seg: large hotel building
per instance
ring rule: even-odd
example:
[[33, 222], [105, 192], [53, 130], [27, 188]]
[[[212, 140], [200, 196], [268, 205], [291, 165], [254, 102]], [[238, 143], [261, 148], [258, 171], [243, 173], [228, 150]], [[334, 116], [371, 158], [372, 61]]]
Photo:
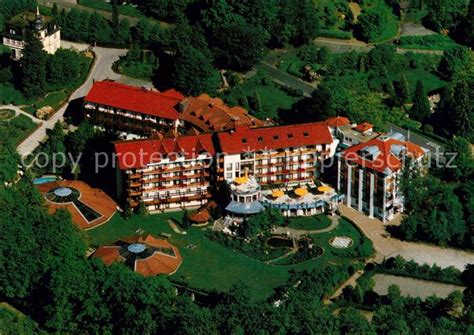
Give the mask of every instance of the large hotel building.
[[393, 219], [394, 215], [404, 211], [404, 199], [399, 186], [404, 168], [423, 168], [428, 158], [426, 149], [405, 140], [404, 136], [399, 133], [384, 134], [367, 142], [350, 147], [338, 154], [337, 191], [345, 195], [345, 204], [367, 214], [371, 217], [378, 217], [384, 222]]
[[134, 140], [115, 142], [115, 148], [118, 162], [119, 174], [119, 196], [124, 195], [131, 209], [137, 207], [141, 202], [151, 211], [159, 211], [179, 208], [199, 206], [205, 204], [211, 197], [213, 182], [212, 161], [215, 151], [212, 141], [212, 134], [203, 134], [201, 135], [188, 135], [177, 137], [157, 139]]
[[[336, 197], [355, 209], [387, 222], [404, 209], [402, 196], [399, 185], [402, 172], [408, 164], [418, 166], [425, 162], [427, 150], [408, 141], [399, 133], [385, 135], [375, 132], [369, 123], [351, 124], [347, 118], [338, 117], [322, 122], [280, 126], [272, 126], [251, 116], [241, 107], [228, 107], [220, 100], [205, 95], [185, 98], [181, 93], [171, 90], [162, 93], [106, 81], [95, 83], [84, 102], [85, 115], [97, 125], [143, 136], [155, 135], [150, 138], [114, 142], [118, 169], [118, 194], [132, 209], [143, 203], [149, 211], [160, 211], [202, 206], [208, 202], [219, 185], [229, 185], [240, 179], [248, 180], [257, 185], [311, 185], [320, 177], [321, 162], [337, 156], [333, 180], [338, 193]], [[313, 213], [307, 208], [304, 213]], [[292, 208], [287, 206], [290, 213]]]
[[259, 184], [283, 183], [293, 181], [311, 180], [317, 177], [319, 162], [334, 155], [337, 144], [333, 139], [327, 125], [323, 122], [315, 123], [259, 128], [251, 128], [239, 126], [233, 130], [217, 134], [218, 140], [222, 154], [218, 159], [217, 171], [219, 180], [225, 180], [230, 181], [247, 173], [254, 176]]

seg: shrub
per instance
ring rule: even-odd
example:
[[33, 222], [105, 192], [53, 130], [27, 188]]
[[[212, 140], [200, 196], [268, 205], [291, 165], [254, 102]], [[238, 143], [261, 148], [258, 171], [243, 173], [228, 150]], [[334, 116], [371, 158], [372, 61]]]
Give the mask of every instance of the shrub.
[[343, 40], [351, 39], [353, 36], [352, 32], [348, 31], [332, 30], [325, 29], [321, 29], [319, 32], [319, 36], [323, 37], [339, 39], [345, 39]]

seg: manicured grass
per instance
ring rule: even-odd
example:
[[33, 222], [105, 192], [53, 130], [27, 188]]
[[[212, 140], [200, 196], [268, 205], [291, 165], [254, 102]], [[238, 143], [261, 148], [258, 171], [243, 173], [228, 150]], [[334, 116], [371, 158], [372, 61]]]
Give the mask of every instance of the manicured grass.
[[[89, 7], [95, 9], [105, 11], [112, 11], [112, 5], [109, 3], [107, 3], [103, 0], [79, 0], [78, 3], [83, 6]], [[130, 4], [126, 4], [124, 5], [120, 5], [119, 8], [119, 13], [123, 15], [134, 17], [139, 17], [137, 18], [143, 17], [143, 14], [137, 9], [131, 5]]]
[[[276, 85], [268, 78], [267, 75], [262, 72], [249, 79], [240, 86], [238, 91], [232, 95], [239, 101], [243, 102], [244, 106], [254, 111], [255, 116], [261, 119], [269, 118], [278, 119], [280, 110], [289, 110], [294, 103], [301, 99], [301, 97], [295, 97], [291, 96]], [[254, 110], [258, 108], [254, 105], [258, 103], [262, 107], [258, 110]], [[262, 77], [267, 77], [267, 80], [263, 83]], [[251, 101], [255, 101], [255, 103], [251, 103]]]
[[[273, 289], [285, 283], [289, 277], [291, 271], [309, 270], [323, 266], [330, 259], [324, 255], [320, 258], [289, 266], [282, 266], [270, 265], [254, 259], [225, 247], [218, 243], [208, 240], [205, 236], [205, 228], [192, 227], [188, 229], [186, 235], [177, 234], [169, 226], [166, 221], [170, 217], [180, 220], [183, 212], [175, 212], [148, 216], [144, 218], [135, 216], [127, 222], [117, 214], [107, 224], [87, 232], [90, 238], [91, 244], [95, 246], [112, 242], [120, 237], [134, 235], [138, 229], [142, 229], [147, 233], [158, 235], [163, 232], [171, 234], [170, 242], [178, 247], [183, 257], [183, 263], [177, 273], [171, 276], [171, 280], [188, 285], [193, 288], [208, 291], [226, 291], [239, 281], [249, 286], [255, 300], [262, 300], [266, 298], [272, 293]], [[339, 259], [335, 262], [347, 262], [347, 259]]]
[[427, 92], [444, 87], [446, 83], [441, 79], [433, 73], [425, 69], [421, 68], [415, 69], [406, 69], [397, 73], [389, 74], [389, 78], [392, 80], [399, 80], [403, 76], [405, 76], [408, 82], [410, 91], [411, 92], [410, 96], [412, 96], [415, 90], [416, 86], [416, 82], [419, 80], [423, 81], [424, 86]]
[[302, 217], [290, 218], [289, 221], [288, 227], [296, 229], [305, 230], [314, 230], [327, 228], [331, 223], [330, 219], [324, 214], [319, 214], [321, 215], [317, 215], [309, 217]]
[[453, 40], [450, 37], [439, 34], [432, 34], [434, 35], [416, 36], [402, 36], [400, 39], [400, 47], [406, 49], [436, 50], [448, 50], [459, 45]]
[[[363, 244], [371, 244], [371, 241], [364, 235], [350, 222], [344, 218], [340, 218], [338, 227], [330, 232], [319, 234], [312, 234], [311, 236], [315, 244], [322, 246], [325, 250], [325, 256], [331, 259], [340, 257], [355, 256], [359, 247]], [[349, 237], [353, 240], [353, 244], [350, 247], [343, 249], [336, 248], [330, 245], [329, 242], [332, 238], [338, 236], [345, 236]]]

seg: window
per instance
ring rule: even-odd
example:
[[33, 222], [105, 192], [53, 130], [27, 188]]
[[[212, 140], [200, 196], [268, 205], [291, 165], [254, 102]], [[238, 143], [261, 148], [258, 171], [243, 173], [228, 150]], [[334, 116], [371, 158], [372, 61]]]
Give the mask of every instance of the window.
[[279, 138], [279, 136], [278, 135], [274, 135], [273, 138], [274, 140], [278, 140]]
[[242, 138], [242, 140], [241, 140], [243, 144], [246, 144], [247, 143], [247, 139], [246, 138]]
[[293, 134], [292, 133], [288, 133], [288, 138], [291, 139], [293, 138]]
[[226, 174], [226, 179], [232, 179], [232, 173], [230, 172]]
[[261, 136], [257, 138], [258, 142], [263, 142], [263, 136], [262, 138]]
[[308, 132], [303, 132], [303, 136], [306, 137], [310, 136], [309, 135]]
[[240, 164], [241, 163], [237, 162], [235, 164], [235, 170], [240, 170]]
[[232, 163], [228, 163], [227, 165], [226, 163], [226, 170], [232, 170]]

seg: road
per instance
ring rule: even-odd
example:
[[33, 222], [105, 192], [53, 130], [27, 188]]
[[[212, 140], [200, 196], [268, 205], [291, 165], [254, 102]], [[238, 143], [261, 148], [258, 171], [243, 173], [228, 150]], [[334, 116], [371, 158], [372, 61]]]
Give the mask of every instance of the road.
[[[112, 64], [121, 56], [126, 54], [127, 50], [123, 49], [112, 49], [97, 47], [93, 48], [96, 58], [88, 77], [84, 83], [71, 95], [67, 103], [61, 108], [49, 119], [43, 122], [39, 128], [37, 129], [18, 146], [17, 150], [21, 157], [31, 154], [45, 138], [47, 129], [52, 129], [57, 122], [63, 119], [64, 114], [69, 105], [69, 101], [77, 99], [85, 96], [92, 86], [93, 82], [97, 80], [111, 79], [115, 80], [120, 79], [121, 76], [112, 70]], [[72, 46], [79, 50], [85, 50], [89, 45], [64, 42], [62, 40], [62, 47], [68, 48]]]
[[[392, 257], [399, 255], [406, 259], [415, 261], [420, 264], [426, 263], [430, 265], [436, 264], [443, 268], [453, 266], [463, 271], [467, 264], [474, 264], [474, 253], [457, 249], [447, 248], [420, 243], [402, 241], [394, 238], [387, 238], [383, 236], [387, 233], [384, 225], [380, 220], [368, 218], [366, 215], [344, 205], [339, 205], [340, 214], [350, 219], [363, 231], [366, 236], [372, 240], [376, 251], [375, 261], [380, 262], [385, 258]], [[387, 224], [397, 224], [397, 222], [390, 222]], [[396, 219], [400, 222], [400, 216]]]
[[310, 97], [315, 88], [311, 85], [296, 77], [291, 75], [284, 71], [280, 70], [265, 62], [261, 61], [256, 67], [259, 69], [264, 70], [272, 80], [276, 83], [280, 85], [285, 85], [301, 91], [302, 91], [305, 97]]

